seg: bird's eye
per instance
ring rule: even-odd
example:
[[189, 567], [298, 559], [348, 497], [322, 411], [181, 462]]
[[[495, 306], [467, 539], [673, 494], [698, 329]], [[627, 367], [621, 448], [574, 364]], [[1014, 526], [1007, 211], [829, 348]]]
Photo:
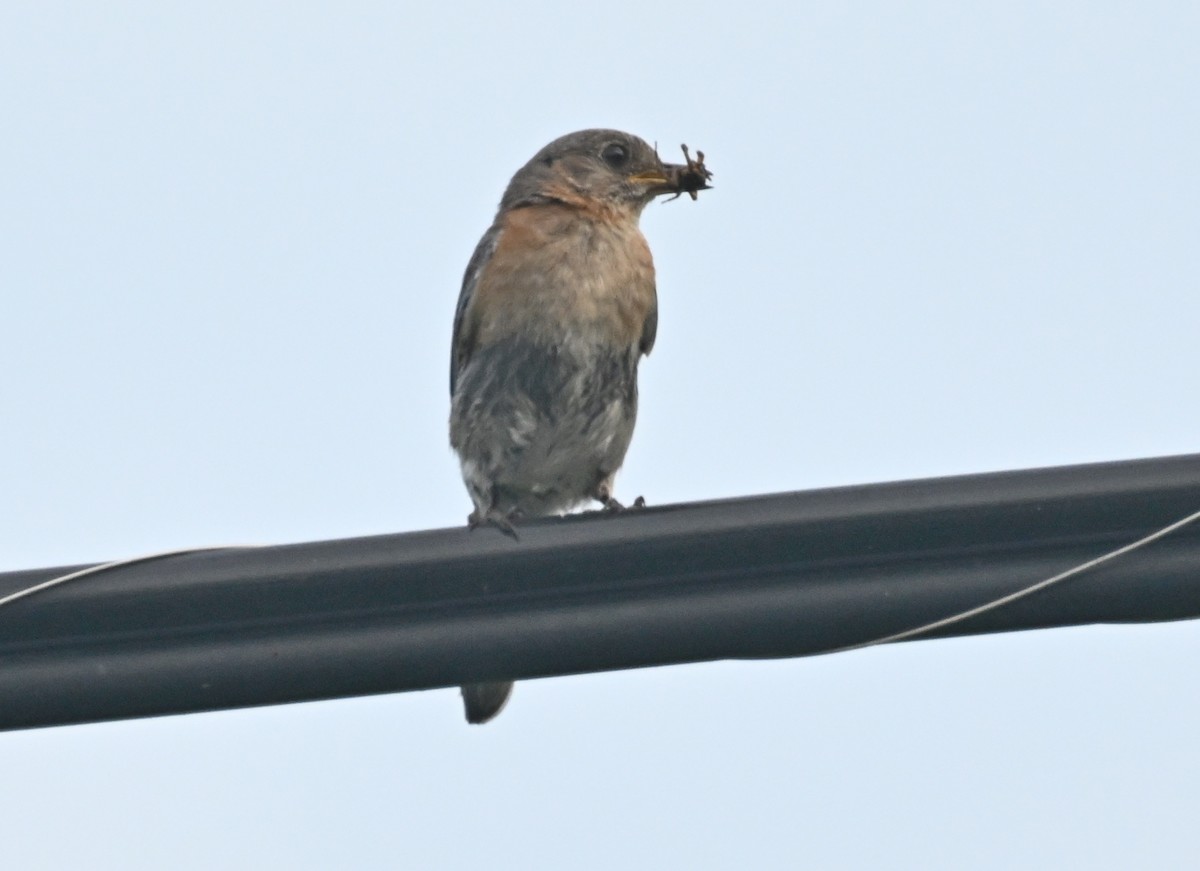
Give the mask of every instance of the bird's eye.
[[610, 167], [617, 168], [624, 166], [628, 162], [629, 156], [629, 151], [625, 146], [618, 143], [610, 143], [604, 147], [601, 153], [602, 158]]

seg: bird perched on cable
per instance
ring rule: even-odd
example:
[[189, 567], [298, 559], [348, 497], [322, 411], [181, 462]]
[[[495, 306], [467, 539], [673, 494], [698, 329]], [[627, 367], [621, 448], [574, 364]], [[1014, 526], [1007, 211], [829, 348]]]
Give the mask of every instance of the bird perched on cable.
[[[612, 486], [630, 443], [637, 411], [637, 363], [654, 347], [658, 318], [654, 267], [649, 247], [639, 228], [640, 212], [658, 195], [706, 189], [710, 172], [687, 156], [687, 165], [665, 164], [644, 140], [621, 131], [598, 129], [571, 133], [548, 144], [511, 178], [493, 223], [482, 237], [467, 267], [455, 315], [450, 373], [451, 398], [450, 435], [474, 509], [468, 520], [470, 527], [488, 524], [515, 538], [514, 523], [522, 518], [560, 514], [593, 500], [613, 511], [621, 508]], [[465, 685], [462, 690], [468, 722], [483, 723], [498, 714], [511, 693], [511, 682]]]

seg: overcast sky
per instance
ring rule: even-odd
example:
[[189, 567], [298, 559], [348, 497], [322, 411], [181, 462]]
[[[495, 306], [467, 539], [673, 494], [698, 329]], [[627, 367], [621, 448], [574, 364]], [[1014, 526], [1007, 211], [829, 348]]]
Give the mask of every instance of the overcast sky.
[[[446, 439], [449, 332], [463, 268], [511, 173], [551, 138], [582, 127], [618, 126], [674, 151], [682, 141], [707, 152], [715, 190], [648, 209], [642, 222], [659, 266], [659, 343], [642, 368], [640, 420], [617, 495], [662, 503], [908, 478], [1200, 451], [1196, 374], [1200, 367], [1200, 7], [1193, 2], [819, 3], [763, 7], [705, 2], [565, 4], [10, 2], [0, 9], [0, 570], [96, 561], [171, 547], [302, 541], [460, 525], [471, 508]], [[1195, 691], [1200, 625], [1096, 627], [908, 644], [811, 659], [697, 665], [522, 683], [496, 723], [468, 729], [454, 690], [0, 734], [0, 850], [9, 869], [401, 868], [1192, 868], [1200, 810], [1200, 709]]]

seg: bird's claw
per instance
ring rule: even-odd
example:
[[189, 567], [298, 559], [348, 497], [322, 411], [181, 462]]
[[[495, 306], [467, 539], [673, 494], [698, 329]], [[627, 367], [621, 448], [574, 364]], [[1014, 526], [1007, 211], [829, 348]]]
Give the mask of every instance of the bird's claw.
[[520, 540], [519, 536], [514, 525], [514, 521], [519, 520], [521, 515], [516, 510], [506, 514], [491, 508], [491, 510], [481, 514], [477, 509], [468, 518], [468, 527], [471, 532], [482, 526], [489, 525], [494, 527], [502, 533], [516, 541]]
[[638, 496], [630, 506], [626, 506], [611, 496], [611, 495], [597, 497], [602, 504], [605, 512], [613, 513], [641, 509], [646, 507], [646, 499], [642, 496]]

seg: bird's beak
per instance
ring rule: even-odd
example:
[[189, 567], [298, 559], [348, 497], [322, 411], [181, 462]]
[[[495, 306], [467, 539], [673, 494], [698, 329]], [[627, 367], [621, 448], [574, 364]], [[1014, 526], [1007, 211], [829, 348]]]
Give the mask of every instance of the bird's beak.
[[675, 190], [675, 186], [668, 174], [672, 167], [664, 166], [666, 172], [655, 170], [640, 172], [629, 176], [629, 180], [636, 184], [646, 186], [647, 192], [650, 196], [656, 196], [660, 194], [670, 193]]

